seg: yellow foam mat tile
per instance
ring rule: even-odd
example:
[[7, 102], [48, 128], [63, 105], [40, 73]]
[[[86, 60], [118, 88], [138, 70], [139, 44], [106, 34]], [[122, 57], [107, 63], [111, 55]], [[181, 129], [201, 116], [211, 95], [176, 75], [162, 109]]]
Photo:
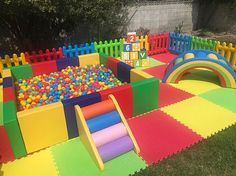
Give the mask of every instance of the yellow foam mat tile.
[[161, 108], [161, 110], [173, 117], [175, 119], [179, 121], [186, 126], [190, 128], [197, 133], [206, 138], [236, 123], [236, 113], [227, 110], [222, 107], [212, 103], [200, 97], [195, 97], [191, 98], [172, 105]]
[[220, 88], [220, 85], [218, 85], [214, 83], [205, 81], [195, 80], [180, 80], [182, 81], [178, 81], [180, 82], [176, 84], [171, 84], [172, 86], [187, 92], [192, 94], [197, 95], [201, 94], [214, 89]]
[[46, 149], [38, 152], [31, 155], [29, 155], [20, 159], [18, 159], [12, 162], [6, 163], [8, 164], [3, 164], [1, 171], [3, 174], [3, 176], [57, 176], [58, 174], [58, 172], [54, 162], [52, 154], [50, 149]]

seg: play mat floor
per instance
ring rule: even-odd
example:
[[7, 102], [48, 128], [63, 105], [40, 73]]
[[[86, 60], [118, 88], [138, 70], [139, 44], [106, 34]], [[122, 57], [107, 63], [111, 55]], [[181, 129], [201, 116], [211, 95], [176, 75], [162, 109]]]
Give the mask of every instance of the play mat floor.
[[[235, 124], [236, 122], [236, 106], [235, 102], [236, 96], [236, 89], [230, 89], [219, 87], [219, 81], [216, 75], [209, 71], [196, 69], [185, 75], [179, 84], [160, 84], [159, 100], [159, 108], [150, 112], [133, 118], [127, 121], [141, 149], [140, 156], [131, 151], [106, 163], [105, 169], [102, 173], [95, 164], [80, 141], [80, 137], [51, 147], [15, 161], [2, 165], [1, 171], [6, 176], [54, 176], [58, 175], [63, 176], [76, 176], [80, 175], [85, 176], [101, 175], [124, 176], [134, 173], [152, 164], [164, 159], [193, 145]], [[153, 56], [152, 67], [142, 69], [146, 72], [158, 78], [162, 79], [165, 68], [168, 62], [174, 58], [174, 54], [168, 53]]]

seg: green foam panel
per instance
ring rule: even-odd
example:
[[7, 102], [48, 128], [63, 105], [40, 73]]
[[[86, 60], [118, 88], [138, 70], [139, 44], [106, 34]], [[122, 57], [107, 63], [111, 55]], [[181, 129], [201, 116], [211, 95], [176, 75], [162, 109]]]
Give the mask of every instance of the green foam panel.
[[27, 64], [18, 66], [14, 67], [11, 67], [11, 70], [13, 75], [16, 80], [19, 79], [27, 79], [33, 76], [32, 69], [31, 65]]
[[108, 55], [107, 55], [103, 53], [99, 53], [100, 64], [106, 65], [106, 63]]
[[3, 124], [3, 103], [4, 102], [0, 101], [0, 126], [4, 125]]
[[131, 151], [112, 160], [105, 163], [105, 167], [104, 171], [100, 171], [95, 163], [90, 156], [86, 149], [78, 137], [62, 144], [56, 145], [52, 147], [52, 153], [56, 164], [58, 168], [59, 174], [61, 176], [76, 176], [80, 175], [85, 176], [91, 176], [95, 175], [106, 176], [126, 176], [140, 170], [141, 169], [146, 167], [145, 163], [142, 159], [137, 156], [135, 152]]
[[15, 102], [13, 101], [3, 102], [3, 110], [4, 108], [3, 115], [3, 119], [4, 125], [6, 129], [14, 154], [15, 158], [19, 158], [26, 155], [27, 154], [26, 151], [23, 140], [16, 115], [16, 109]]
[[150, 78], [143, 80], [131, 83], [133, 94], [133, 112], [134, 116], [136, 116], [152, 110], [158, 108], [158, 100], [159, 84], [160, 80], [154, 77], [152, 78]]

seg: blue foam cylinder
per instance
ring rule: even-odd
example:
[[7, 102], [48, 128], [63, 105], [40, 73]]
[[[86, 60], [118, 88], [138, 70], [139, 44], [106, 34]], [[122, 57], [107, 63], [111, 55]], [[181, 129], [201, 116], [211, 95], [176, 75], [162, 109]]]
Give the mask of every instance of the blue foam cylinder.
[[96, 132], [111, 126], [121, 122], [121, 120], [118, 112], [116, 111], [113, 111], [106, 113], [95, 117], [91, 119], [87, 120], [87, 124], [90, 131], [92, 133]]

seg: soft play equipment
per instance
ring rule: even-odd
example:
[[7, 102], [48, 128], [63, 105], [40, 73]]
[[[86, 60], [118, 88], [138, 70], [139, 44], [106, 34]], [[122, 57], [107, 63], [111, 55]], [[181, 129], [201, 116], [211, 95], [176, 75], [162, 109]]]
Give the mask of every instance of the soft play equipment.
[[109, 99], [82, 108], [78, 105], [75, 106], [77, 124], [81, 140], [85, 146], [89, 153], [96, 163], [100, 169], [100, 170], [104, 170], [104, 163], [118, 156], [128, 152], [128, 151], [133, 150], [139, 154], [140, 150], [134, 137], [129, 127], [119, 106], [114, 96], [109, 94]]
[[169, 63], [166, 69], [165, 74], [165, 75], [162, 81], [164, 82], [173, 83], [178, 83], [178, 82], [185, 73], [195, 68], [205, 68], [211, 70], [219, 77], [221, 84], [222, 87], [235, 88], [236, 88], [236, 74], [230, 64], [224, 57], [217, 53], [212, 51], [206, 50], [190, 50], [179, 55], [173, 60]]

